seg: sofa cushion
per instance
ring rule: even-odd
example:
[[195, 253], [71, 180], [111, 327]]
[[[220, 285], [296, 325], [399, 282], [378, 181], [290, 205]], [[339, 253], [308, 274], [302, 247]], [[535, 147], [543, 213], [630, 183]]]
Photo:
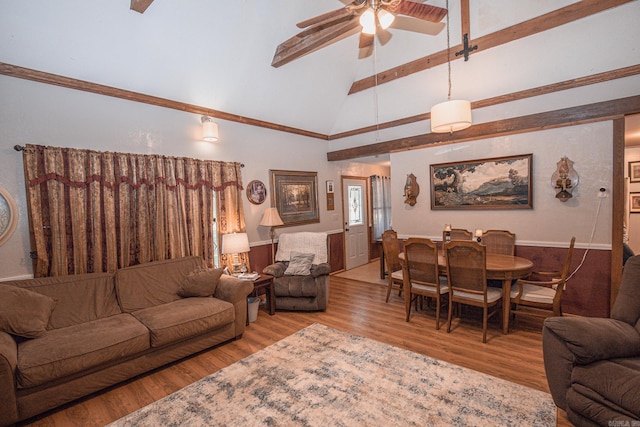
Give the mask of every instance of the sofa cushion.
[[189, 298], [179, 300], [160, 306], [146, 308], [132, 313], [136, 318], [151, 331], [151, 347], [159, 347], [166, 344], [193, 337], [234, 322], [235, 318], [235, 308], [231, 303], [214, 298]]
[[312, 276], [283, 276], [273, 280], [274, 288], [274, 293], [276, 297], [316, 297], [318, 294], [318, 287], [316, 283], [316, 279]]
[[221, 276], [223, 272], [223, 268], [209, 269], [204, 268], [195, 270], [188, 274], [181, 287], [178, 291], [178, 295], [182, 297], [208, 297], [214, 294]]
[[111, 362], [121, 361], [124, 357], [141, 352], [149, 348], [149, 331], [131, 315], [125, 314], [118, 315], [64, 328], [48, 331], [44, 336], [20, 343], [18, 350], [18, 363], [17, 376], [19, 388], [26, 388], [40, 385], [66, 376], [75, 374]]
[[313, 259], [315, 255], [312, 253], [303, 253], [292, 251], [290, 260], [286, 270], [285, 269], [284, 275], [298, 275], [305, 276], [310, 274]]
[[0, 330], [16, 335], [28, 338], [32, 338], [40, 336], [44, 334], [52, 312], [56, 303], [53, 299], [44, 295], [14, 286], [4, 284], [0, 284]]
[[116, 297], [113, 273], [89, 273], [76, 275], [48, 277], [17, 281], [5, 282], [52, 298], [57, 301], [46, 329], [50, 330], [85, 323], [89, 321], [112, 316], [121, 313]]
[[177, 293], [187, 275], [193, 271], [204, 267], [204, 261], [199, 257], [194, 256], [146, 263], [124, 268], [117, 271], [115, 277], [117, 293], [121, 308], [125, 312], [131, 312], [171, 302], [180, 299]]
[[612, 412], [632, 414], [636, 417], [640, 417], [640, 393], [636, 392], [640, 389], [640, 371], [617, 362], [622, 359], [613, 359], [598, 362], [587, 365], [579, 365], [574, 368], [571, 379], [572, 383], [572, 392], [567, 394], [567, 401], [574, 411], [586, 418], [605, 423], [611, 418]]

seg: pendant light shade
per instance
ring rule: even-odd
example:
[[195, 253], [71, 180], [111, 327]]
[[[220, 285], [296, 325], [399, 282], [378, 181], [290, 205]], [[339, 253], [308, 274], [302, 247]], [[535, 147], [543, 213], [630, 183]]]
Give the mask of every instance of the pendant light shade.
[[383, 9], [378, 9], [377, 14], [378, 20], [382, 29], [388, 29], [395, 19], [395, 16], [391, 13], [390, 13]]
[[465, 100], [449, 100], [436, 105], [431, 108], [431, 132], [438, 133], [444, 133], [457, 131], [468, 128], [472, 124], [471, 105], [469, 101]]

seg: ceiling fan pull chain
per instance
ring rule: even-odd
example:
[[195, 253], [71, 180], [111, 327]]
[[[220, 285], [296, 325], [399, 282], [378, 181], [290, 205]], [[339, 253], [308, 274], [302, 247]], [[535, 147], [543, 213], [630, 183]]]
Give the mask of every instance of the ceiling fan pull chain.
[[449, 6], [449, 0], [446, 0], [446, 6], [447, 12], [446, 16], [447, 38], [447, 53], [448, 75], [448, 100], [451, 100], [451, 71], [450, 48], [450, 29]]

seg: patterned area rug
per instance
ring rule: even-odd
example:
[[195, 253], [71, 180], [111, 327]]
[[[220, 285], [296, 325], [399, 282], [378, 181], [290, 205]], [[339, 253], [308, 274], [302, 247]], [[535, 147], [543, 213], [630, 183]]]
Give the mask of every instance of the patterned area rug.
[[341, 332], [319, 324], [314, 324], [248, 357], [114, 422], [109, 426], [209, 425], [246, 426], [472, 426], [556, 426], [556, 408], [548, 394], [454, 365], [358, 336]]

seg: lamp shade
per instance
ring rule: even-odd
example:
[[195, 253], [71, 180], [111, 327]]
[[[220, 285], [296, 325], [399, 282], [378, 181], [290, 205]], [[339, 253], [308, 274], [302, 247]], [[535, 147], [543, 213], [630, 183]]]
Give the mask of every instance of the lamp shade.
[[248, 237], [246, 233], [234, 233], [230, 234], [224, 234], [222, 237], [222, 254], [234, 254], [248, 252], [250, 251]]
[[377, 14], [378, 20], [382, 29], [388, 29], [395, 19], [395, 16], [391, 13], [390, 13], [383, 9], [378, 9]]
[[211, 142], [217, 141], [219, 138], [218, 129], [218, 125], [214, 122], [212, 117], [206, 116], [202, 116], [201, 120], [203, 127], [203, 134], [202, 138], [204, 141]]
[[435, 133], [440, 133], [453, 132], [467, 128], [472, 125], [471, 105], [469, 101], [463, 100], [449, 100], [436, 105], [431, 108], [431, 131]]
[[260, 223], [261, 226], [279, 226], [284, 224], [282, 220], [279, 215], [277, 208], [271, 207], [272, 208], [267, 208], [263, 215], [262, 219]]
[[371, 35], [375, 34], [376, 30], [375, 16], [374, 11], [369, 7], [360, 17], [359, 21], [362, 27], [362, 32]]

